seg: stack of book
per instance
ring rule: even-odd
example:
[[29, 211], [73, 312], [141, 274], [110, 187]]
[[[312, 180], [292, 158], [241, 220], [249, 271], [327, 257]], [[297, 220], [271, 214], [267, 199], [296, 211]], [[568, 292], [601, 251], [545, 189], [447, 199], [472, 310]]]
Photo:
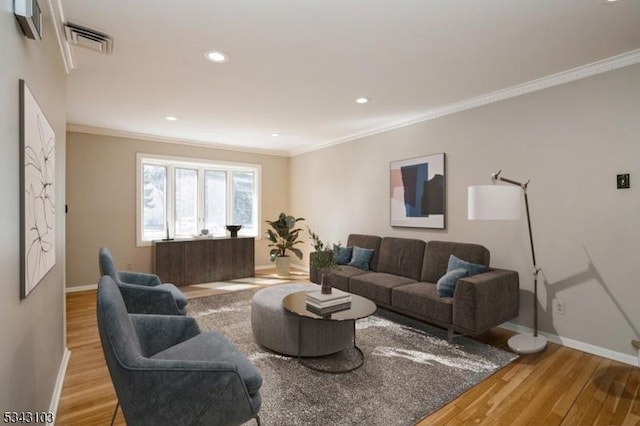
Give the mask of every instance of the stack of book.
[[351, 307], [351, 294], [336, 289], [332, 289], [332, 294], [324, 294], [319, 291], [309, 292], [306, 297], [306, 306], [307, 310], [318, 315], [325, 315], [348, 309]]

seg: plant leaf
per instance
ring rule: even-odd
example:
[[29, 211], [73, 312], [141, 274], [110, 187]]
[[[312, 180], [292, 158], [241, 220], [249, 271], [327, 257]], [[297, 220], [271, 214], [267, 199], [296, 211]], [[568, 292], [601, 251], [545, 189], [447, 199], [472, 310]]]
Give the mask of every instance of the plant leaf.
[[303, 257], [303, 253], [300, 249], [296, 248], [292, 248], [290, 249], [301, 261]]

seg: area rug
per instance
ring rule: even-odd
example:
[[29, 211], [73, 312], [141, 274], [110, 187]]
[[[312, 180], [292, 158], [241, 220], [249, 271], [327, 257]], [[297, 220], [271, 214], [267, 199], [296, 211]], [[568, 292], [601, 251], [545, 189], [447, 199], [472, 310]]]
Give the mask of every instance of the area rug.
[[356, 322], [357, 344], [365, 355], [364, 364], [360, 369], [343, 375], [320, 373], [302, 366], [296, 358], [279, 355], [257, 345], [253, 338], [250, 319], [251, 299], [256, 289], [189, 300], [189, 315], [195, 317], [202, 330], [217, 330], [234, 342], [240, 350], [250, 358], [263, 375], [264, 382], [261, 389], [262, 407], [259, 414], [263, 425], [411, 425], [444, 405], [515, 359], [515, 355], [464, 337], [456, 337], [452, 345], [446, 341], [446, 331], [381, 309], [374, 316]]

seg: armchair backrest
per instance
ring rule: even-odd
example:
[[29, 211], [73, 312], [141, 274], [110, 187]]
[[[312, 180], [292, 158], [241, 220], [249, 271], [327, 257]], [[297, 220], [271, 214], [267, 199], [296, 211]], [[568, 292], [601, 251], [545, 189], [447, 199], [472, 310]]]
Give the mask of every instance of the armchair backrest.
[[99, 267], [101, 276], [106, 275], [110, 276], [117, 283], [119, 280], [118, 275], [118, 271], [116, 267], [112, 256], [110, 252], [106, 247], [102, 247], [99, 251]]
[[134, 365], [142, 356], [142, 351], [137, 334], [128, 313], [120, 291], [115, 281], [109, 275], [105, 275], [100, 278], [98, 286], [97, 308], [97, 321], [101, 341], [108, 367], [112, 374], [124, 366]]

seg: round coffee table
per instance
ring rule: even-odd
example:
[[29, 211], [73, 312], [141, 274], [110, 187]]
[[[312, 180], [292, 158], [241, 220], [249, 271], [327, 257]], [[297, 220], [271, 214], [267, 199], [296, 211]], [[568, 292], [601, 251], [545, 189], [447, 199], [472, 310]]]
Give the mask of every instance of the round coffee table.
[[[327, 373], [340, 374], [351, 372], [361, 367], [364, 363], [364, 355], [362, 351], [356, 344], [356, 330], [355, 321], [369, 316], [376, 312], [376, 304], [365, 298], [351, 293], [351, 306], [347, 309], [325, 315], [320, 315], [306, 309], [306, 296], [309, 291], [299, 291], [285, 296], [282, 302], [285, 309], [290, 312], [303, 317], [319, 321], [330, 321], [336, 323], [346, 321], [350, 321], [353, 325], [353, 348], [356, 352], [359, 359], [357, 365], [343, 369], [330, 369], [318, 367], [312, 365], [300, 356], [300, 351], [298, 351], [298, 361], [304, 366], [314, 370]], [[302, 328], [299, 328], [298, 345], [301, 346], [303, 337], [302, 332]]]

